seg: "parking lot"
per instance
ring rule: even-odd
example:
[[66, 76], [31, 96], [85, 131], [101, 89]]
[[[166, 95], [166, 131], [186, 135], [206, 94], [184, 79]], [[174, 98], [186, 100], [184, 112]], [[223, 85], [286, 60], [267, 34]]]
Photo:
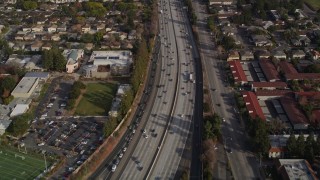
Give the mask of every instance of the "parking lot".
[[63, 118], [58, 120], [55, 118], [47, 118], [44, 120], [38, 120], [33, 123], [33, 130], [24, 140], [29, 147], [29, 148], [46, 150], [47, 152], [51, 152], [57, 154], [66, 158], [65, 166], [58, 171], [56, 179], [70, 174], [88, 158], [103, 141], [103, 126], [104, 120], [101, 118], [88, 117], [84, 118], [79, 117], [79, 118], [70, 117], [68, 118]]

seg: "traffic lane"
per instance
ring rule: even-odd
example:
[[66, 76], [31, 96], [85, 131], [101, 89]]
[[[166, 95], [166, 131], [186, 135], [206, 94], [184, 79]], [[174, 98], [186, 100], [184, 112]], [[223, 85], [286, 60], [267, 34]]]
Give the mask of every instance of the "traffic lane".
[[[127, 166], [127, 163], [124, 163], [127, 161], [120, 161], [120, 163], [118, 167], [117, 166], [117, 170], [113, 175], [111, 179], [115, 178], [116, 180], [117, 178], [120, 174], [117, 175], [116, 172], [122, 172], [118, 170], [121, 169], [122, 169]], [[145, 115], [141, 118], [147, 119], [145, 118], [148, 118], [148, 114], [149, 110], [151, 107], [152, 106], [148, 106], [146, 109], [142, 109], [146, 111], [144, 114]], [[123, 159], [129, 159], [131, 154], [132, 153], [125, 153]], [[152, 97], [156, 96], [154, 94], [156, 93], [157, 89], [153, 88], [152, 91], [151, 97]], [[138, 133], [139, 135], [140, 131], [139, 128], [141, 128], [144, 126], [138, 126], [137, 130], [136, 128], [136, 133]], [[135, 136], [135, 138], [140, 139], [141, 139], [141, 136], [137, 135], [139, 136]], [[132, 146], [129, 146], [129, 149], [126, 151], [130, 151], [130, 150]], [[123, 163], [123, 167], [122, 165]]]

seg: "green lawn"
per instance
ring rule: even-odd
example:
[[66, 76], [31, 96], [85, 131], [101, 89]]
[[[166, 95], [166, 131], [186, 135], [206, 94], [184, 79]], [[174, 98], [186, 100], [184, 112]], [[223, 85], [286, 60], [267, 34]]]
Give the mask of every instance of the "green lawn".
[[[27, 154], [19, 153], [18, 151], [5, 149], [4, 148], [0, 148], [0, 179], [3, 180], [14, 180], [12, 179], [21, 180], [30, 180], [34, 179], [45, 170], [45, 163], [43, 158], [37, 157]], [[23, 157], [15, 157], [15, 155], [19, 155]], [[47, 165], [49, 166], [49, 161]], [[21, 158], [24, 157], [24, 159]]]
[[101, 116], [107, 115], [108, 110], [109, 111], [112, 104], [112, 101], [115, 94], [118, 86], [116, 84], [108, 83], [89, 83], [91, 84], [87, 84], [86, 91], [76, 109], [75, 115], [79, 115], [83, 116], [98, 115], [103, 115]]
[[310, 4], [314, 9], [320, 9], [320, 0], [305, 0], [305, 2]]

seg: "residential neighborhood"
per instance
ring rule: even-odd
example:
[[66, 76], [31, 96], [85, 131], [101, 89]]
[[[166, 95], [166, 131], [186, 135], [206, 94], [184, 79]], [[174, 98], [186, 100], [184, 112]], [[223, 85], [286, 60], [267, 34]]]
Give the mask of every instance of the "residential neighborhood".
[[0, 7], [0, 179], [198, 179], [320, 179], [320, 2], [313, 0], [150, 0], [143, 1], [133, 0], [120, 1], [105, 0], [2, 0]]

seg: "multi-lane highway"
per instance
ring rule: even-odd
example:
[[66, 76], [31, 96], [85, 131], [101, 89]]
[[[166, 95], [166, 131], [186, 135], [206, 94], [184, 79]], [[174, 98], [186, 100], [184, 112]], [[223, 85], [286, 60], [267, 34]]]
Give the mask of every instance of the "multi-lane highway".
[[[197, 25], [197, 29], [199, 37], [199, 48], [204, 70], [205, 70], [209, 85], [211, 99], [215, 112], [224, 117], [226, 121], [222, 126], [222, 134], [224, 139], [224, 143], [229, 152], [227, 156], [229, 160], [234, 179], [250, 179], [259, 178], [259, 166], [257, 160], [251, 152], [249, 148], [250, 146], [248, 138], [244, 130], [243, 124], [234, 110], [234, 98], [232, 90], [229, 87], [226, 81], [225, 64], [219, 57], [214, 45], [212, 36], [211, 36], [206, 24], [206, 18], [209, 16], [206, 12], [206, 4], [199, 0], [193, 2], [193, 6], [198, 18]], [[221, 173], [219, 179], [226, 179], [226, 174]]]
[[115, 150], [91, 178], [96, 179], [152, 179], [157, 178], [172, 179], [176, 177], [176, 173], [182, 158], [188, 136], [193, 128], [195, 96], [196, 75], [194, 59], [198, 59], [197, 53], [194, 49], [194, 41], [190, 35], [192, 33], [184, 10], [180, 1], [173, 0], [159, 1], [159, 19], [160, 31], [158, 38], [161, 43], [157, 57], [154, 62], [153, 73], [149, 85], [145, 91], [146, 99], [142, 101], [134, 122], [141, 121], [124, 135], [127, 137], [121, 141]]

